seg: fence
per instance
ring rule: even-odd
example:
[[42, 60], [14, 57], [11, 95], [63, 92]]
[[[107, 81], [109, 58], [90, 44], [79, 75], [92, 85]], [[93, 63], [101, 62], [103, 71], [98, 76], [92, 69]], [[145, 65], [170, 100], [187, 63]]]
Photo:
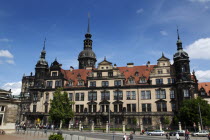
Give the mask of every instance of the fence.
[[[17, 129], [15, 135], [15, 136], [19, 136], [20, 137], [24, 140], [48, 140], [48, 137], [53, 134], [57, 134], [58, 131], [47, 131], [46, 129], [40, 130], [33, 130], [27, 129], [25, 130], [21, 129]], [[96, 139], [85, 136], [82, 136], [76, 135], [72, 133], [70, 134], [62, 134], [62, 135], [64, 138], [64, 140], [96, 140]]]

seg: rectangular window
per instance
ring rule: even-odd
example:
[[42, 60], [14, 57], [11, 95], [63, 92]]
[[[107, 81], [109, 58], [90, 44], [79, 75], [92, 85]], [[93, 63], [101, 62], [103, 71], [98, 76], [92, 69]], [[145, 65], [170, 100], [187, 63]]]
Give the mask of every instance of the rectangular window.
[[175, 98], [175, 95], [174, 90], [170, 90], [170, 98], [173, 99]]
[[93, 100], [93, 101], [97, 100], [97, 92], [89, 92], [88, 95], [88, 99], [89, 101]]
[[156, 84], [158, 85], [163, 84], [163, 79], [156, 79]]
[[47, 87], [52, 87], [52, 81], [47, 81]]
[[136, 112], [136, 104], [132, 104], [132, 112]]
[[78, 93], [76, 93], [76, 96], [75, 101], [79, 101], [80, 98], [80, 94]]
[[115, 86], [121, 86], [121, 80], [115, 80], [114, 83]]
[[122, 104], [119, 104], [119, 112], [122, 112], [123, 108]]
[[70, 87], [73, 86], [73, 81], [68, 81], [70, 82], [66, 85]]
[[4, 112], [5, 110], [5, 106], [0, 106], [0, 111]]
[[34, 93], [33, 98], [34, 101], [37, 101], [38, 99], [38, 94], [36, 93]]
[[36, 112], [36, 105], [33, 105], [33, 112]]
[[151, 112], [151, 104], [142, 104], [142, 112]]
[[76, 113], [79, 113], [79, 105], [76, 105]]
[[172, 110], [172, 111], [176, 111], [176, 104], [174, 103], [171, 104]]
[[84, 101], [84, 93], [76, 93], [75, 100], [76, 101]]
[[123, 95], [122, 91], [114, 91], [114, 100], [123, 100]]
[[46, 102], [50, 101], [49, 100], [49, 93], [46, 93]]
[[93, 112], [97, 112], [97, 106], [95, 105], [93, 105]]
[[189, 97], [189, 90], [187, 89], [183, 89], [184, 97]]
[[142, 118], [143, 125], [152, 125], [152, 119], [149, 117], [146, 117]]
[[69, 100], [72, 101], [73, 101], [73, 93], [69, 93]]
[[101, 92], [101, 100], [110, 100], [110, 95], [109, 91], [105, 91], [107, 92]]
[[139, 83], [146, 83], [146, 78], [141, 78]]
[[166, 103], [162, 103], [162, 111], [167, 112], [167, 107]]
[[81, 113], [84, 112], [84, 105], [80, 105], [80, 111]]
[[92, 112], [92, 105], [88, 105], [88, 111], [91, 112]]
[[109, 112], [109, 105], [106, 105], [106, 112]]
[[165, 90], [156, 90], [156, 99], [166, 99], [166, 94]]
[[4, 114], [0, 114], [0, 126], [1, 126], [3, 122], [3, 118]]
[[108, 87], [109, 86], [109, 82], [107, 81], [102, 81], [102, 87]]
[[48, 105], [45, 105], [45, 113], [48, 113]]
[[204, 97], [205, 93], [204, 90], [203, 92], [202, 90], [201, 95], [203, 95]]
[[128, 81], [128, 84], [135, 84], [135, 80], [132, 78], [131, 77]]
[[161, 103], [157, 103], [157, 111], [160, 112], [161, 112]]
[[136, 92], [134, 91], [126, 91], [126, 94], [127, 100], [136, 100]]
[[151, 91], [141, 91], [141, 99], [151, 99]]
[[131, 104], [127, 104], [127, 112], [131, 112]]
[[162, 70], [158, 70], [158, 74], [162, 74], [163, 73]]
[[83, 86], [84, 85], [84, 81], [78, 81], [78, 86]]
[[165, 102], [161, 102], [157, 103], [157, 111], [160, 112], [162, 111], [167, 112], [167, 106]]
[[111, 77], [113, 77], [113, 72], [108, 72], [108, 76]]
[[57, 76], [57, 72], [52, 72], [52, 76]]
[[146, 112], [146, 104], [142, 104], [142, 112]]
[[114, 112], [118, 112], [118, 105], [114, 105]]
[[98, 72], [97, 75], [97, 77], [102, 77], [102, 72]]
[[96, 87], [96, 81], [91, 81], [90, 83], [90, 87]]
[[61, 85], [61, 81], [55, 81], [55, 87], [60, 87]]

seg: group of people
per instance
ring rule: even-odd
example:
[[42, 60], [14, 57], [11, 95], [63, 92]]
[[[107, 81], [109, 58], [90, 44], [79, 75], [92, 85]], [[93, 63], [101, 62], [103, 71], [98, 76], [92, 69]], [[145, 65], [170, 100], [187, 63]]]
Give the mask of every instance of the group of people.
[[127, 136], [125, 132], [125, 135], [124, 133], [123, 140], [133, 140], [133, 132], [131, 132], [130, 135]]

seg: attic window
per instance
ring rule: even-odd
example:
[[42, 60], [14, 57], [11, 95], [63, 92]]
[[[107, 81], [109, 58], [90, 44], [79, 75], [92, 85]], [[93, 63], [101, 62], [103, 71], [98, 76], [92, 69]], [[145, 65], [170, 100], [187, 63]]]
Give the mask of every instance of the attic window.
[[70, 82], [66, 85], [70, 87], [73, 86], [73, 81], [68, 81]]
[[142, 83], [146, 83], [146, 78], [145, 77], [141, 77], [139, 82]]
[[84, 81], [78, 81], [78, 86], [83, 86], [84, 85]]
[[128, 84], [135, 84], [135, 81], [133, 77], [130, 77], [128, 80]]
[[203, 91], [201, 91], [201, 95], [203, 95], [204, 97], [205, 93], [204, 91]]
[[52, 72], [52, 76], [57, 76], [57, 72]]
[[139, 76], [139, 72], [137, 70], [135, 73], [135, 76]]

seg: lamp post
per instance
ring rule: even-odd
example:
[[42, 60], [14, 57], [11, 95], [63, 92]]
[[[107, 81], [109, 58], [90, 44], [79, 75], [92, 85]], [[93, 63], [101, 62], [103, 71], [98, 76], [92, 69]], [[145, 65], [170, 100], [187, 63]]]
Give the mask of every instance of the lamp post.
[[201, 124], [201, 130], [203, 130], [202, 118], [201, 115], [200, 104], [198, 102], [199, 112]]
[[110, 133], [110, 103], [109, 105], [109, 127], [108, 128]]

